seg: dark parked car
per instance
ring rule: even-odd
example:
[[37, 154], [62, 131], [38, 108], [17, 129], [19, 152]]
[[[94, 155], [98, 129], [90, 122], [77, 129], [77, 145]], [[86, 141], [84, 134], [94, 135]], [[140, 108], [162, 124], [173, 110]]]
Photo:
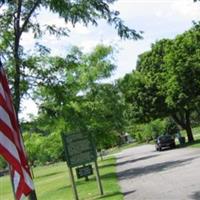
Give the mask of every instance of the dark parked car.
[[169, 135], [161, 135], [163, 136], [159, 136], [156, 140], [156, 144], [155, 146], [157, 151], [160, 151], [164, 148], [175, 148], [175, 140], [173, 136]]

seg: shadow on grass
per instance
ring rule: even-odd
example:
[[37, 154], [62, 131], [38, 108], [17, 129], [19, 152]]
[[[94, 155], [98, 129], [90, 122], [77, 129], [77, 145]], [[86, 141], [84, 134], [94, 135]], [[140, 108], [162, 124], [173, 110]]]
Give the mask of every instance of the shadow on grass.
[[111, 164], [107, 164], [99, 166], [99, 169], [107, 168], [116, 166], [116, 164], [112, 163]]
[[196, 191], [198, 192], [195, 192], [189, 197], [194, 200], [199, 200], [200, 198], [200, 191]]
[[100, 197], [93, 198], [93, 200], [96, 199], [106, 199], [110, 197], [115, 197], [116, 199], [118, 195], [119, 197], [119, 195], [124, 197], [135, 192], [137, 190], [131, 190], [133, 191], [128, 191], [123, 193], [121, 192], [116, 192], [104, 194], [103, 196], [98, 196]]
[[[136, 168], [132, 168], [127, 170], [124, 170], [118, 173], [118, 177], [120, 180], [127, 179], [135, 178], [136, 177], [145, 175], [153, 173], [159, 172], [170, 169], [182, 166], [187, 164], [198, 157], [194, 157], [194, 158], [185, 159], [181, 160], [171, 161], [160, 163], [155, 164], [143, 167]], [[105, 176], [109, 177], [109, 174]]]
[[36, 175], [34, 179], [39, 179], [52, 176], [57, 175], [63, 173], [63, 171], [56, 171], [58, 172], [54, 172], [47, 174], [37, 176]]
[[[96, 195], [81, 198], [80, 193], [79, 195], [80, 199], [85, 200], [93, 200], [102, 199], [106, 199], [110, 197], [116, 197], [117, 199], [117, 196], [123, 196], [123, 195], [125, 196], [134, 192], [136, 191], [134, 190], [135, 191], [125, 192], [127, 193], [117, 192], [110, 192], [110, 193], [108, 192], [102, 196], [98, 195], [100, 194], [94, 194]], [[72, 190], [72, 188], [69, 184], [68, 186], [64, 186], [57, 189], [56, 191], [69, 190], [69, 189]], [[80, 189], [76, 183], [77, 189], [78, 190]]]
[[112, 157], [110, 158], [106, 158], [100, 161], [102, 162], [100, 166], [99, 164], [99, 169], [108, 168], [108, 167], [112, 167], [116, 166], [115, 161], [116, 159]]
[[71, 185], [66, 185], [62, 187], [56, 189], [56, 191], [67, 190], [67, 189], [71, 189]]
[[177, 148], [181, 148], [188, 147], [195, 145], [197, 145], [198, 144], [200, 148], [200, 139], [198, 139], [193, 142], [190, 142], [189, 144], [189, 142], [182, 145], [177, 145]]

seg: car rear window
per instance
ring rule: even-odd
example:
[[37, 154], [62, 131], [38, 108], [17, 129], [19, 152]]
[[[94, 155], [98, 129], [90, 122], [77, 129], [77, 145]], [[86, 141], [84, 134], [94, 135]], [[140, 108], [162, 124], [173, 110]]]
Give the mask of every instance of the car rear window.
[[164, 141], [164, 140], [168, 140], [172, 139], [172, 137], [168, 135], [164, 135], [164, 136], [159, 137], [159, 140]]

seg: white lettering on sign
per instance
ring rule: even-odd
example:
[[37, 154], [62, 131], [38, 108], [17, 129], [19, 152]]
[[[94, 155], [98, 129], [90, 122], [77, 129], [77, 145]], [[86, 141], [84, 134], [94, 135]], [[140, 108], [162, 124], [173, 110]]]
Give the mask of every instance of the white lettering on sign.
[[75, 142], [71, 143], [67, 146], [69, 153], [70, 156], [73, 156], [71, 155], [82, 153], [83, 151], [90, 150], [91, 148], [91, 144], [89, 140], [82, 140]]
[[64, 135], [66, 136], [64, 137], [65, 143], [66, 153], [68, 165], [73, 167], [76, 166], [94, 161], [96, 158], [96, 152], [93, 145], [92, 141], [90, 139], [88, 134], [77, 133], [77, 134]]
[[70, 157], [71, 165], [75, 165], [80, 163], [93, 161], [95, 158], [92, 152], [90, 150], [89, 152], [85, 152], [77, 155], [77, 156]]
[[81, 133], [78, 134], [66, 135], [66, 142], [69, 144], [77, 140], [81, 140], [85, 138], [85, 137], [86, 136]]

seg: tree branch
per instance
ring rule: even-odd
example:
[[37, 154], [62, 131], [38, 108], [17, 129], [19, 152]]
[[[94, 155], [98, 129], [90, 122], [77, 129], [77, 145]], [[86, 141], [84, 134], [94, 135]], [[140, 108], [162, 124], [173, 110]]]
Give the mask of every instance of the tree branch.
[[30, 19], [30, 18], [35, 10], [36, 8], [39, 4], [41, 0], [36, 0], [36, 1], [32, 8], [25, 19], [25, 20], [22, 26], [20, 32], [20, 36], [22, 34], [26, 27]]
[[176, 123], [180, 125], [184, 130], [185, 126], [184, 122], [180, 119], [178, 118], [177, 114], [172, 114], [172, 118], [174, 119]]
[[20, 30], [20, 24], [21, 12], [22, 0], [18, 0], [17, 3], [18, 1], [17, 14], [16, 12], [17, 16], [15, 18], [14, 24], [15, 22], [14, 27], [17, 35], [19, 36]]

